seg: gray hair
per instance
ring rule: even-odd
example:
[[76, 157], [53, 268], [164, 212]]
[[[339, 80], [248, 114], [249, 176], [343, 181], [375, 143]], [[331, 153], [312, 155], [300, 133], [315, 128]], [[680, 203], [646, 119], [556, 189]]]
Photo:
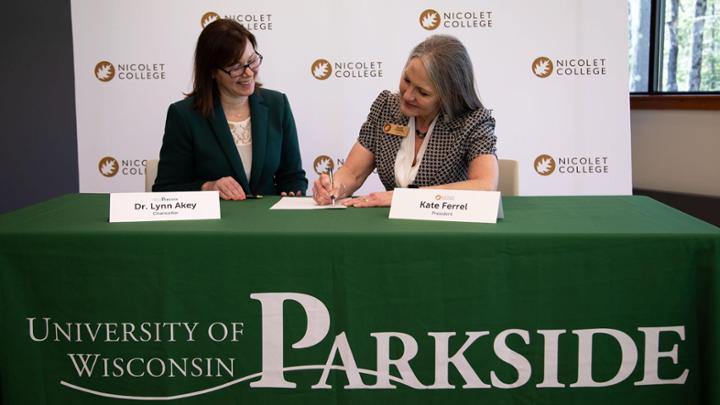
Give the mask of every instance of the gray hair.
[[414, 58], [419, 58], [426, 70], [431, 81], [434, 85], [440, 99], [441, 108], [448, 121], [469, 112], [483, 108], [475, 87], [474, 72], [471, 60], [465, 47], [457, 38], [447, 35], [434, 35], [429, 37], [414, 48], [408, 58], [406, 65]]

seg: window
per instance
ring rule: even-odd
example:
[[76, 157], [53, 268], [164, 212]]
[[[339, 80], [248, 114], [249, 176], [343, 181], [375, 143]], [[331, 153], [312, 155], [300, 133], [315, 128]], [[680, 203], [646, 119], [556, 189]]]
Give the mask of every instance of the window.
[[628, 29], [629, 51], [630, 92], [641, 94], [673, 94], [720, 95], [720, 0], [628, 0], [629, 24]]

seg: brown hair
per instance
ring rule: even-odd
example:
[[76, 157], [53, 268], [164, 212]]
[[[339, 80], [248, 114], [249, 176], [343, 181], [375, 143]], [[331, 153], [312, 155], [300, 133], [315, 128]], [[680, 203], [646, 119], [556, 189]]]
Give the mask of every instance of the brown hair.
[[[193, 108], [199, 111], [203, 116], [208, 117], [212, 116], [214, 108], [214, 99], [217, 95], [218, 90], [213, 75], [215, 70], [235, 64], [242, 55], [248, 40], [252, 43], [253, 49], [257, 47], [255, 36], [238, 22], [228, 19], [218, 19], [205, 27], [199, 36], [195, 51], [194, 64], [193, 90], [186, 96], [194, 97]], [[261, 86], [257, 82], [256, 87]]]

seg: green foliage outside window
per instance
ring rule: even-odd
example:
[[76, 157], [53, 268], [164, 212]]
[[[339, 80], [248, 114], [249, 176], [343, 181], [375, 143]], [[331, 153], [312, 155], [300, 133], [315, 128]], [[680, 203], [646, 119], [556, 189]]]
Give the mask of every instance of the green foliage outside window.
[[[720, 0], [628, 0], [629, 24], [629, 39], [630, 91], [655, 93], [664, 92], [720, 92]], [[655, 33], [655, 44], [651, 43], [651, 33]], [[657, 50], [653, 61], [653, 49]], [[656, 16], [653, 21], [653, 10]]]

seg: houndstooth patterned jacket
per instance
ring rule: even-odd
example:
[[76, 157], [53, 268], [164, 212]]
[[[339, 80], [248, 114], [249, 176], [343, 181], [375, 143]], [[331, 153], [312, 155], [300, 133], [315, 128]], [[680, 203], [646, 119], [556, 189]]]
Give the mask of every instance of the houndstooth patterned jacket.
[[[495, 120], [488, 109], [480, 109], [446, 122], [442, 113], [437, 121], [413, 185], [418, 187], [444, 184], [467, 180], [467, 170], [471, 161], [480, 154], [496, 154]], [[376, 167], [380, 178], [387, 191], [395, 188], [394, 164], [403, 137], [385, 133], [383, 129], [386, 124], [408, 125], [409, 118], [401, 115], [399, 94], [395, 94], [385, 90], [374, 101], [366, 121], [361, 127], [358, 142], [374, 154]]]

